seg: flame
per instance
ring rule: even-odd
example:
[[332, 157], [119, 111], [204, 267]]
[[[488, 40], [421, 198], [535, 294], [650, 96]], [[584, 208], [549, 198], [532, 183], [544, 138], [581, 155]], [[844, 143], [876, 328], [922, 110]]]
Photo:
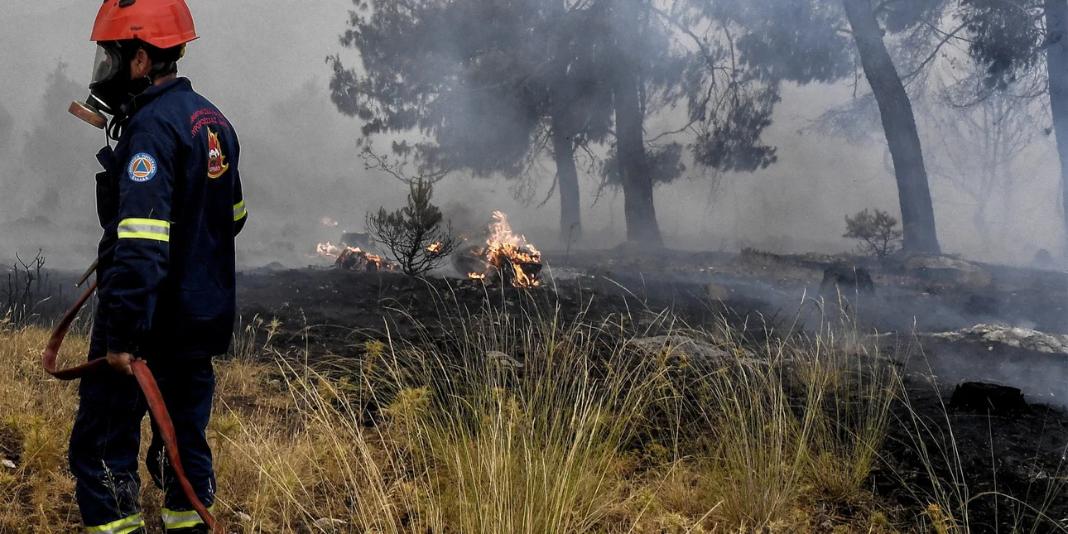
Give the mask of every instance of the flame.
[[523, 236], [514, 232], [505, 214], [496, 210], [492, 214], [493, 221], [489, 227], [489, 235], [484, 249], [475, 251], [489, 265], [486, 273], [468, 273], [470, 279], [486, 279], [491, 272], [495, 271], [503, 277], [509, 278], [513, 286], [519, 288], [539, 287], [540, 283], [537, 276], [541, 269], [542, 261], [541, 252]]
[[444, 246], [442, 242], [436, 242], [427, 246], [427, 251], [432, 254], [435, 254], [441, 252]]
[[396, 265], [379, 255], [364, 251], [358, 247], [343, 246], [336, 246], [329, 242], [324, 242], [317, 245], [316, 249], [319, 256], [335, 259], [335, 267], [351, 270], [359, 270], [372, 272], [379, 271], [393, 271], [397, 269]]

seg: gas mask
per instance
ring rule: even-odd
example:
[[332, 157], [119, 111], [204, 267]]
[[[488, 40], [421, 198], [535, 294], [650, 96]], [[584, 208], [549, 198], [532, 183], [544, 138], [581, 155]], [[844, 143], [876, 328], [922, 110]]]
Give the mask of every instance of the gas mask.
[[[73, 115], [102, 130], [108, 126], [108, 115], [112, 116], [113, 130], [115, 125], [124, 121], [128, 106], [134, 98], [151, 86], [151, 79], [147, 77], [131, 81], [130, 62], [137, 48], [133, 46], [124, 46], [119, 43], [99, 44], [94, 62], [92, 80], [90, 84], [90, 93], [84, 102], [76, 101], [71, 104], [69, 110]], [[109, 135], [116, 133], [111, 137], [117, 137], [117, 132], [109, 131]]]

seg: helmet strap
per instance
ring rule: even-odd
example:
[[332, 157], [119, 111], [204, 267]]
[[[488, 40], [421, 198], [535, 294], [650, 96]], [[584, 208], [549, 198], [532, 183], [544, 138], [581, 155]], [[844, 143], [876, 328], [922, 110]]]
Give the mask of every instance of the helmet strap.
[[137, 110], [139, 106], [138, 97], [153, 85], [153, 80], [149, 75], [141, 78], [129, 81], [126, 87], [127, 96], [123, 102], [118, 105], [108, 127], [108, 136], [117, 141], [124, 131], [129, 119]]

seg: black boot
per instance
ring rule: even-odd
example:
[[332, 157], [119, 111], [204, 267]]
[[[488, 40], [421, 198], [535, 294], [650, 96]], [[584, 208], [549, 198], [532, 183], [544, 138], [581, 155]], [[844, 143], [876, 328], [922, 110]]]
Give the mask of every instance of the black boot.
[[166, 530], [167, 534], [211, 534], [207, 526], [202, 524], [191, 527], [176, 529]]

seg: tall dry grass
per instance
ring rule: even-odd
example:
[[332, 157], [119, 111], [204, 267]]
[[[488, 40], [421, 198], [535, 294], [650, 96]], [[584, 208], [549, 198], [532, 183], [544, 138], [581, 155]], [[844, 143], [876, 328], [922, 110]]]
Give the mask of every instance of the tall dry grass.
[[427, 343], [392, 343], [378, 367], [369, 375], [369, 390], [381, 400], [396, 439], [418, 470], [426, 474], [425, 488], [443, 523], [435, 531], [543, 533], [584, 532], [620, 527], [608, 524], [609, 517], [629, 499], [622, 476], [626, 469], [625, 449], [643, 420], [664, 370], [633, 352], [614, 324], [568, 321], [556, 314], [533, 321], [522, 316], [492, 314], [458, 318], [449, 344], [458, 350], [442, 352], [430, 349]]
[[[800, 531], [895, 532], [867, 485], [885, 438], [891, 407], [902, 391], [900, 376], [844, 324], [806, 335], [788, 332], [749, 341], [725, 323], [707, 331], [686, 327], [668, 313], [618, 316], [596, 321], [582, 314], [566, 317], [551, 307], [540, 312], [452, 311], [399, 339], [391, 322], [385, 339], [368, 339], [357, 350], [307, 365], [309, 354], [276, 344], [279, 322], [253, 319], [235, 340], [235, 354], [219, 363], [216, 408], [210, 429], [220, 483], [217, 510], [232, 532], [522, 533], [625, 532], [795, 532]], [[15, 373], [0, 375], [0, 444], [19, 450], [16, 470], [0, 468], [0, 501], [16, 503], [0, 509], [0, 532], [68, 532], [78, 527], [64, 451], [76, 401], [74, 386], [46, 379], [37, 368], [36, 355], [46, 336], [40, 329], [0, 327], [0, 360], [13, 363]], [[145, 489], [146, 509], [159, 508], [158, 491]], [[70, 354], [85, 350], [85, 340], [72, 340]], [[937, 525], [958, 525], [953, 517]]]
[[[44, 526], [46, 531], [69, 532], [78, 521], [77, 510], [73, 502], [73, 481], [66, 472], [66, 446], [76, 407], [76, 389], [73, 385], [45, 379], [37, 358], [47, 339], [47, 331], [31, 328], [16, 328], [0, 317], [0, 360], [3, 370], [0, 374], [0, 456], [12, 463], [0, 467], [0, 520], [0, 532], [27, 532], [31, 527]], [[70, 351], [86, 352], [87, 344], [83, 338], [73, 338], [69, 343]]]
[[[330, 531], [405, 532], [645, 532], [767, 528], [807, 521], [804, 501], [814, 487], [833, 485], [839, 493], [861, 492], [866, 466], [844, 439], [832, 440], [834, 432], [849, 432], [823, 404], [854, 386], [838, 362], [823, 356], [826, 346], [783, 342], [759, 352], [730, 337], [728, 328], [716, 335], [675, 326], [667, 314], [653, 317], [639, 333], [626, 325], [639, 322], [628, 316], [596, 322], [551, 311], [538, 316], [480, 311], [449, 316], [445, 336], [423, 328], [407, 339], [368, 340], [360, 352], [315, 369], [301, 364], [306, 355], [283, 353], [271, 343], [279, 324], [254, 320], [235, 341], [236, 356], [218, 364], [218, 397], [211, 430], [220, 482], [218, 507], [224, 519], [244, 532]], [[2, 513], [6, 532], [31, 524], [65, 532], [77, 524], [63, 452], [76, 400], [72, 386], [43, 378], [32, 356], [45, 339], [42, 330], [20, 329], [3, 332], [4, 359], [20, 362], [16, 375], [0, 377], [3, 413], [23, 414], [5, 422], [34, 453], [22, 455], [18, 473], [5, 477], [4, 493], [18, 497], [19, 505]], [[654, 330], [664, 334], [664, 346], [651, 348], [635, 339]], [[698, 355], [670, 345], [672, 339], [689, 339], [707, 352]], [[46, 428], [51, 433], [38, 438], [26, 429]], [[146, 501], [160, 498], [155, 490], [146, 490]], [[82, 341], [70, 346], [72, 354], [85, 349]]]

